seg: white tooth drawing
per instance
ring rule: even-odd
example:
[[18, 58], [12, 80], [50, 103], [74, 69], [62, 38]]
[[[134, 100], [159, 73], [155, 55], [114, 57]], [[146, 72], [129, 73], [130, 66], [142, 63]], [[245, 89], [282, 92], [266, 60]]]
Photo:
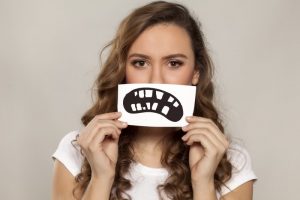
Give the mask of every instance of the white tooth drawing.
[[131, 107], [133, 111], [137, 111], [136, 110], [135, 104], [131, 104]]
[[177, 101], [173, 104], [175, 107], [179, 107], [177, 106], [179, 105]]
[[153, 90], [145, 90], [145, 94], [146, 92], [145, 97], [152, 97]]
[[194, 111], [196, 96], [196, 87], [188, 85], [164, 84], [142, 84], [118, 84], [118, 94], [117, 111], [123, 113], [119, 121], [126, 121], [129, 125], [138, 126], [161, 127], [181, 127], [188, 124], [185, 119], [185, 116], [192, 116]]
[[156, 91], [156, 95], [157, 99], [162, 99], [163, 93], [164, 92]]
[[150, 102], [146, 102], [147, 109], [150, 110]]
[[139, 96], [140, 98], [144, 98], [144, 90], [140, 90], [139, 92]]
[[166, 115], [167, 115], [168, 111], [169, 111], [169, 107], [168, 106], [164, 106], [162, 110], [162, 113]]
[[158, 103], [153, 103], [152, 108], [152, 110], [156, 110], [156, 109], [158, 105]]
[[171, 95], [168, 100], [168, 102], [172, 102], [174, 99]]
[[138, 104], [135, 106], [137, 106], [137, 110], [140, 110], [138, 111], [142, 110], [141, 104], [140, 103], [136, 103]]

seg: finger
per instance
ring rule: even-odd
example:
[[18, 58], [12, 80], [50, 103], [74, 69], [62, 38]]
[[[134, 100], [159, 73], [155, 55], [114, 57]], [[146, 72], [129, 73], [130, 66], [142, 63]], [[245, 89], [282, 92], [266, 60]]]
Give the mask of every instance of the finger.
[[114, 123], [115, 127], [116, 126], [120, 129], [128, 128], [126, 127], [128, 126], [127, 122], [125, 122], [118, 120], [110, 120], [111, 123]]
[[205, 135], [201, 134], [196, 134], [192, 135], [189, 139], [188, 138], [187, 145], [191, 145], [196, 142], [200, 142], [206, 153], [210, 154], [211, 155], [216, 155], [218, 154], [218, 150], [217, 148]]
[[[88, 125], [80, 135], [79, 142], [83, 148], [86, 148], [88, 143], [90, 142], [99, 129], [106, 127], [110, 127], [111, 126], [115, 128], [116, 129], [126, 128], [128, 126], [126, 122], [122, 122], [118, 120], [97, 120], [99, 121], [94, 120], [93, 122], [88, 124]], [[116, 131], [120, 134], [121, 132], [120, 130]]]
[[[110, 113], [106, 113], [97, 115], [90, 121], [86, 127], [86, 131], [85, 132], [87, 133], [92, 131], [93, 128], [94, 130], [94, 126], [100, 122], [101, 124], [103, 121], [104, 120], [108, 120], [115, 121], [120, 117], [122, 113], [120, 112], [112, 112]], [[125, 128], [127, 127], [127, 123], [122, 123], [122, 122], [118, 120], [118, 122], [114, 124], [120, 128]]]
[[117, 119], [121, 117], [122, 113], [120, 112], [109, 112], [111, 113], [106, 113], [97, 115], [92, 119], [98, 120], [109, 119], [113, 120], [111, 119]]
[[120, 134], [121, 132], [121, 130], [116, 127], [114, 123], [111, 122], [111, 120], [109, 121], [104, 121], [101, 123], [96, 124], [95, 128], [94, 129], [90, 135], [87, 140], [91, 141], [95, 134], [98, 134], [96, 133], [101, 132], [102, 129], [111, 128], [115, 130], [116, 132]]
[[94, 125], [95, 126], [107, 126], [105, 125], [109, 124], [116, 127], [120, 129], [123, 129], [127, 127], [128, 125], [127, 123], [122, 121], [116, 120], [99, 120], [95, 122]]
[[[229, 143], [228, 142], [226, 138], [225, 134], [222, 133], [217, 125], [210, 119], [200, 117], [196, 116], [192, 116], [190, 119], [188, 116], [187, 121], [191, 122], [189, 124], [183, 127], [182, 128], [183, 131], [188, 131], [195, 128], [206, 128], [210, 130], [212, 132], [225, 144]], [[197, 122], [201, 122], [202, 123], [197, 123]]]
[[186, 119], [186, 121], [191, 123], [194, 122], [204, 122], [209, 123], [216, 127], [217, 128], [218, 128], [217, 126], [211, 119], [198, 116], [187, 116]]
[[104, 127], [106, 128], [102, 128], [93, 138], [89, 145], [89, 150], [93, 152], [101, 150], [101, 146], [100, 144], [104, 141], [106, 136], [110, 136], [114, 139], [118, 139], [119, 137], [119, 135], [113, 127]]
[[89, 143], [91, 143], [91, 142], [96, 134], [100, 133], [98, 132], [102, 133], [101, 130], [107, 128], [111, 128], [115, 130], [116, 132], [120, 134], [121, 132], [116, 126], [111, 123], [107, 123], [107, 122], [105, 123], [101, 123], [101, 124], [99, 123], [95, 125], [94, 129], [89, 133], [88, 134], [84, 139], [85, 139], [85, 145], [86, 143], [85, 147], [88, 147]]
[[226, 148], [225, 144], [224, 144], [213, 134], [207, 129], [195, 129], [193, 130], [188, 132], [183, 138], [184, 141], [188, 141], [188, 140], [192, 135], [201, 134], [205, 135], [218, 149], [219, 151], [223, 152], [227, 149]]
[[[213, 136], [215, 136], [218, 141], [225, 147], [229, 146], [228, 145], [228, 142], [224, 134], [218, 129], [217, 129], [209, 123], [203, 122], [193, 122], [195, 123], [191, 123], [186, 126], [182, 127], [182, 130], [187, 132], [191, 132], [189, 131], [197, 129], [204, 130], [205, 134], [206, 133], [210, 132]], [[189, 133], [185, 134], [188, 135]], [[186, 136], [182, 137], [185, 138], [185, 137]]]

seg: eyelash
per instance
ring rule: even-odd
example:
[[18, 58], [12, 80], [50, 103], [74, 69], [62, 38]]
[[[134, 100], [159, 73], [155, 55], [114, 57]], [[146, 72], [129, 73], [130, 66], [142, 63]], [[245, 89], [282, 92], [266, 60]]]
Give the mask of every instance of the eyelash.
[[[173, 60], [169, 61], [169, 63], [173, 63], [174, 65], [174, 62], [176, 66], [171, 66], [171, 68], [179, 68], [182, 64], [183, 66], [183, 62], [178, 60]], [[143, 66], [136, 66], [137, 63], [141, 64], [139, 63], [143, 62], [144, 65], [146, 62], [145, 60], [133, 60], [132, 62], [131, 60], [131, 65], [132, 65], [137, 68], [143, 68]]]
[[131, 65], [132, 65], [137, 68], [141, 68], [144, 66], [136, 66], [137, 63], [141, 64], [139, 63], [142, 62], [145, 64], [147, 62], [143, 60], [133, 60], [132, 62], [131, 60]]
[[176, 66], [172, 66], [172, 68], [179, 68], [182, 64], [183, 66], [183, 62], [178, 60], [171, 60], [170, 63], [173, 63], [171, 62], [175, 63]]

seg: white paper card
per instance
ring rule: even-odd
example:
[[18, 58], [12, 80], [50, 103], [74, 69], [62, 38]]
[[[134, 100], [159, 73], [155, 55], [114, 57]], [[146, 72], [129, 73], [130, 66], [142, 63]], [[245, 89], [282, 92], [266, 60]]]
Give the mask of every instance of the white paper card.
[[153, 84], [118, 84], [118, 112], [123, 113], [119, 120], [127, 122], [130, 125], [154, 127], [181, 127], [188, 124], [185, 119], [186, 116], [193, 116], [196, 88], [197, 87], [188, 85], [166, 84]]

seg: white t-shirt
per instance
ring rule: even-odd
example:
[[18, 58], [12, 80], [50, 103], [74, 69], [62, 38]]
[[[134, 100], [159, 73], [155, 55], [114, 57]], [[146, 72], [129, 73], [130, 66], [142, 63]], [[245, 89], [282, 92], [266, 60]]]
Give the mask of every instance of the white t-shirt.
[[[133, 200], [155, 200], [159, 199], [158, 193], [156, 188], [158, 184], [162, 184], [168, 176], [168, 171], [164, 168], [154, 168], [143, 165], [140, 163], [136, 162], [131, 165], [129, 173], [125, 176], [130, 180], [132, 184], [132, 188], [128, 191], [125, 192], [130, 195]], [[232, 142], [227, 152], [228, 158], [233, 166], [232, 177], [226, 183], [227, 189], [224, 185], [221, 188], [221, 192], [216, 192], [218, 199], [222, 196], [231, 191], [227, 188], [229, 188], [233, 190], [244, 183], [250, 180], [257, 180], [256, 176], [252, 169], [251, 163], [251, 159], [246, 149], [241, 145], [235, 142]], [[70, 132], [62, 138], [56, 150], [52, 156], [52, 158], [60, 161], [70, 172], [74, 176], [80, 173], [82, 163], [84, 159], [81, 153], [79, 147], [71, 143], [76, 137], [76, 135], [80, 132], [77, 130]]]

